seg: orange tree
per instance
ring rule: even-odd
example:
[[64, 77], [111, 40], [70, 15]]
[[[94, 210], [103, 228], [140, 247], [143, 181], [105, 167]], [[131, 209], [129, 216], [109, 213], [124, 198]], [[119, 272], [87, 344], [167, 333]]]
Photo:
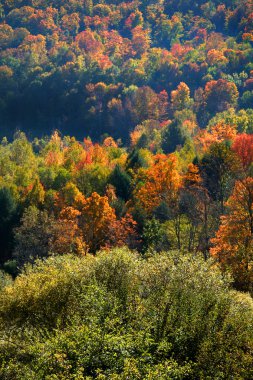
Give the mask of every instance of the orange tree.
[[230, 269], [234, 277], [235, 284], [239, 289], [248, 290], [252, 288], [253, 274], [253, 177], [249, 177], [241, 181], [237, 181], [232, 194], [227, 202], [228, 214], [221, 217], [221, 223], [220, 227], [212, 241], [211, 255], [216, 258], [224, 270]]
[[83, 237], [89, 248], [92, 253], [96, 252], [101, 246], [104, 246], [108, 236], [110, 229], [111, 222], [115, 222], [116, 218], [115, 211], [109, 204], [107, 196], [101, 196], [94, 191], [89, 198], [87, 198], [83, 201], [83, 205], [81, 209], [80, 223], [80, 227], [82, 232]]
[[178, 192], [180, 185], [180, 177], [176, 167], [177, 165], [176, 157], [173, 155], [165, 156], [167, 155], [156, 155], [155, 158], [154, 164], [146, 170], [145, 177], [145, 181], [143, 185], [136, 191], [135, 195], [137, 200], [148, 214], [152, 213], [156, 209], [162, 204], [164, 204], [169, 207], [174, 205], [176, 201], [178, 196]]

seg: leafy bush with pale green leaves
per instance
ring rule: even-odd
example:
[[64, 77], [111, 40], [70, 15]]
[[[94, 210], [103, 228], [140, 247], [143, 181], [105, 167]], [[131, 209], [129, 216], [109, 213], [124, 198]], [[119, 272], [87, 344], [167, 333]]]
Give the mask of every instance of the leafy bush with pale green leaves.
[[2, 289], [0, 295], [0, 321], [1, 329], [0, 352], [0, 378], [5, 379], [37, 380], [72, 379], [113, 379], [117, 380], [130, 379], [253, 379], [253, 302], [251, 296], [230, 290], [229, 279], [225, 279], [211, 261], [205, 262], [201, 257], [183, 256], [175, 252], [161, 254], [145, 258], [124, 248], [99, 253], [96, 257], [88, 256], [81, 258], [69, 256], [53, 257], [26, 267], [13, 284], [7, 283]]

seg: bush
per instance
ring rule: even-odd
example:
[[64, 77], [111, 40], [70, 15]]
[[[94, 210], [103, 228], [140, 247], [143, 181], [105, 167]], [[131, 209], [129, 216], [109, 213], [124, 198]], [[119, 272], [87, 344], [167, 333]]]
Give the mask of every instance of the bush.
[[219, 270], [215, 268], [212, 261], [205, 262], [201, 257], [183, 256], [178, 253], [164, 253], [144, 259], [137, 254], [126, 249], [115, 249], [110, 252], [101, 252], [95, 257], [89, 255], [81, 258], [69, 256], [59, 257], [52, 257], [44, 261], [38, 261], [35, 266], [27, 266], [13, 284], [3, 288], [0, 295], [0, 320], [2, 333], [0, 351], [0, 377], [4, 379], [79, 379], [219, 379], [248, 379], [253, 377], [253, 331], [252, 327], [253, 313], [253, 303], [250, 296], [230, 290], [229, 280], [223, 278]]

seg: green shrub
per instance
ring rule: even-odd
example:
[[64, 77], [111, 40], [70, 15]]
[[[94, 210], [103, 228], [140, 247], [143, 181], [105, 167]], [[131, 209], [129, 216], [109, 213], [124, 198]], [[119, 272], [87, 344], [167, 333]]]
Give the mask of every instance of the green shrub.
[[70, 256], [60, 257], [52, 257], [44, 261], [38, 261], [35, 266], [27, 266], [22, 274], [13, 283], [3, 288], [0, 294], [0, 315], [1, 333], [0, 358], [0, 379], [51, 379], [126, 379], [249, 379], [253, 377], [253, 302], [251, 296], [230, 290], [229, 280], [223, 278], [220, 272], [211, 261], [205, 262], [201, 257], [184, 256], [177, 253], [164, 253], [144, 259], [135, 253], [124, 248], [99, 253], [96, 257], [90, 256], [79, 258]]

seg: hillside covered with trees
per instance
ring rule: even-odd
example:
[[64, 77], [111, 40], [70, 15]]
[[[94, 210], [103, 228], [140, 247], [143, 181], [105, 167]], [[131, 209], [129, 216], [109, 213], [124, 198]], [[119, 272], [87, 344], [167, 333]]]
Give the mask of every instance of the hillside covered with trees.
[[152, 128], [167, 131], [169, 122], [173, 121], [173, 127], [176, 137], [169, 150], [182, 143], [185, 136], [194, 134], [197, 128], [205, 128], [217, 114], [224, 112], [223, 117], [231, 117], [241, 132], [252, 133], [252, 122], [246, 121], [252, 117], [253, 81], [252, 50], [253, 6], [252, 0], [228, 0], [198, 1], [186, 0], [134, 1], [124, 2], [117, 0], [106, 1], [88, 0], [2, 0], [0, 10], [0, 106], [1, 134], [6, 133], [10, 135], [18, 128], [38, 137], [57, 128], [63, 132], [81, 138], [88, 135], [96, 139], [106, 133], [116, 139], [120, 138], [129, 142], [129, 133], [137, 126], [152, 120]]
[[128, 380], [177, 380], [249, 380], [253, 378], [253, 11], [253, 1], [159, 0], [132, 1], [60, 0], [2, 0], [0, 4], [0, 378], [6, 380]]
[[130, 148], [119, 147], [113, 138], [107, 136], [101, 145], [85, 138], [82, 143], [71, 137], [62, 137], [56, 132], [49, 138], [29, 142], [23, 133], [17, 134], [11, 144], [4, 138], [0, 147], [1, 264], [0, 319], [1, 332], [0, 355], [0, 375], [4, 379], [81, 379], [250, 379], [253, 374], [253, 305], [252, 301], [253, 261], [252, 239], [253, 233], [253, 180], [252, 173], [253, 151], [252, 135], [236, 133], [236, 129], [220, 123], [198, 135], [196, 139], [172, 154], [156, 153], [146, 148], [140, 148], [137, 143]]

